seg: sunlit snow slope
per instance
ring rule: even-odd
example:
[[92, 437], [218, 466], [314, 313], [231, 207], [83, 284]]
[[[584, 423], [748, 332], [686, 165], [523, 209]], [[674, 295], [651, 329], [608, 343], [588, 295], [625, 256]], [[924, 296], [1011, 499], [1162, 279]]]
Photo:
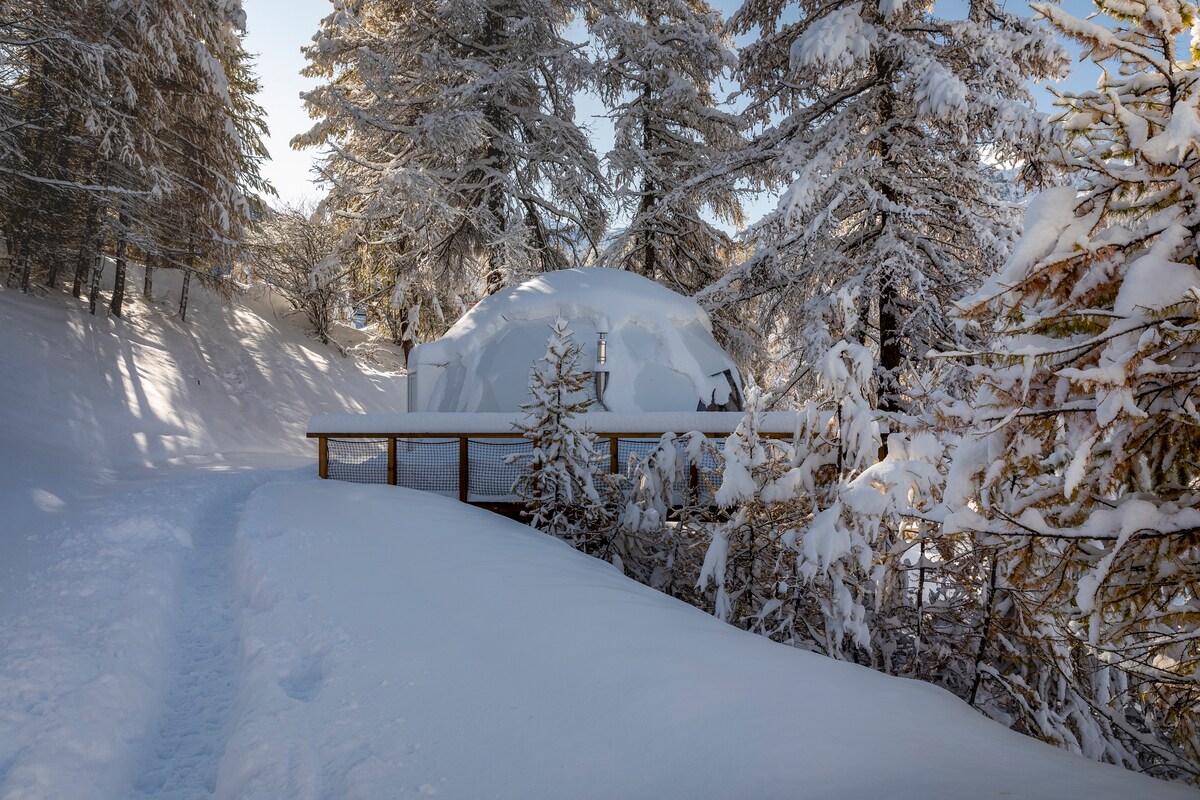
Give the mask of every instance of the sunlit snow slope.
[[60, 296], [34, 300], [0, 292], [0, 742], [0, 798], [386, 798], [429, 795], [456, 798], [1185, 798], [1192, 792], [1078, 758], [1005, 730], [942, 691], [790, 649], [744, 633], [626, 579], [615, 570], [523, 526], [447, 500], [402, 489], [317, 481], [302, 431], [309, 412], [341, 410], [395, 411], [403, 396], [403, 379], [372, 371], [306, 338], [262, 301], [225, 308], [202, 297], [184, 326], [163, 309], [137, 305], [129, 321], [94, 319]]

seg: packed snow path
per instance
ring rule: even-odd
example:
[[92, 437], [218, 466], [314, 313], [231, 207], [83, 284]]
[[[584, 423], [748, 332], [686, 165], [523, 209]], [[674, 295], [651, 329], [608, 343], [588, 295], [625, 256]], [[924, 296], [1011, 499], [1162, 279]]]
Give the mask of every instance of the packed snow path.
[[235, 599], [233, 542], [242, 503], [229, 498], [206, 509], [194, 530], [192, 551], [186, 561], [180, 595], [178, 620], [171, 657], [171, 684], [166, 697], [166, 708], [158, 724], [158, 737], [150, 748], [134, 787], [139, 797], [188, 800], [210, 796], [215, 790], [220, 759], [223, 755], [231, 722], [228, 717], [234, 700], [238, 642]]
[[0, 628], [0, 798], [108, 798], [140, 796], [202, 798], [210, 795], [222, 753], [237, 653], [233, 598], [232, 549], [238, 506], [261, 481], [278, 473], [200, 473], [181, 479], [159, 481], [140, 491], [112, 496], [45, 536], [59, 560], [32, 580], [26, 609]]

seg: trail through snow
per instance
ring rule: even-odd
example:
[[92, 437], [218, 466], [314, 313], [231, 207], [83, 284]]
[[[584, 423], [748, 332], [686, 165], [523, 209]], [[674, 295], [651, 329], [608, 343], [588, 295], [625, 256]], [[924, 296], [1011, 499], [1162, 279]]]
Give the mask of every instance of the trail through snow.
[[202, 798], [212, 795], [219, 760], [223, 754], [237, 653], [232, 553], [239, 506], [256, 486], [281, 474], [265, 470], [244, 472], [200, 471], [129, 493], [115, 493], [48, 535], [60, 560], [31, 582], [27, 609], [0, 625], [0, 734], [0, 800], [35, 798]]
[[166, 708], [159, 720], [157, 739], [151, 744], [134, 787], [138, 797], [191, 800], [211, 795], [215, 791], [219, 762], [223, 755], [230, 728], [229, 714], [233, 704], [238, 637], [235, 625], [235, 598], [233, 552], [234, 534], [242, 505], [240, 500], [212, 507], [200, 518], [192, 536], [193, 546], [185, 566], [179, 601], [180, 608], [171, 655], [171, 681], [166, 698]]

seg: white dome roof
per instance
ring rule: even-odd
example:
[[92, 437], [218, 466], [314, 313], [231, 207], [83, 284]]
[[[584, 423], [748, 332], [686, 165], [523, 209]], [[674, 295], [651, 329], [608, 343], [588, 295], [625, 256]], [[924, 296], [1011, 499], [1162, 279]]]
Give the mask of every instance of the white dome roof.
[[474, 412], [479, 411], [516, 411], [528, 398], [529, 369], [544, 355], [553, 319], [564, 316], [583, 351], [579, 365], [587, 371], [595, 366], [598, 332], [607, 332], [609, 384], [603, 399], [611, 411], [693, 411], [701, 403], [727, 403], [732, 392], [726, 370], [740, 389], [740, 380], [733, 362], [713, 338], [709, 318], [696, 302], [634, 273], [606, 268], [582, 268], [546, 273], [513, 288], [485, 298], [459, 320], [442, 339], [416, 347], [410, 358], [410, 411]]

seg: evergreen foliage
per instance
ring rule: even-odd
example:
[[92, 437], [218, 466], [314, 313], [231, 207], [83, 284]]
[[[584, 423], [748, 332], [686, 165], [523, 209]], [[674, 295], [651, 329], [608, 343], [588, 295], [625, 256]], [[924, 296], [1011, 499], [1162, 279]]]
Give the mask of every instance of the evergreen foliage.
[[592, 402], [587, 393], [590, 374], [579, 369], [580, 350], [565, 319], [559, 317], [554, 324], [545, 355], [531, 372], [530, 387], [531, 401], [523, 406], [524, 416], [517, 430], [532, 444], [532, 452], [511, 457], [525, 468], [512, 489], [524, 505], [533, 527], [569, 541], [577, 548], [601, 557], [609, 558], [610, 516], [597, 485], [595, 439], [587, 430], [583, 414]]
[[252, 98], [258, 88], [240, 37], [245, 21], [240, 2], [132, 2], [108, 5], [82, 2], [8, 4], [0, 21], [0, 44], [6, 69], [0, 83], [0, 112], [6, 115], [0, 148], [6, 155], [1, 177], [0, 224], [10, 257], [10, 279], [28, 292], [35, 281], [56, 287], [68, 266], [74, 270], [73, 292], [78, 297], [86, 287], [95, 311], [105, 252], [114, 253], [117, 268], [110, 311], [121, 315], [126, 261], [133, 257], [218, 280], [238, 254], [243, 232], [255, 214], [256, 194], [271, 191], [258, 172], [262, 158], [263, 113]]
[[[978, 388], [972, 408], [960, 411], [970, 427], [956, 457], [956, 511], [946, 525], [991, 537], [994, 587], [1007, 609], [983, 644], [984, 658], [997, 665], [983, 675], [980, 700], [1028, 732], [1086, 755], [1169, 776], [1200, 775], [1198, 603], [1200, 506], [1200, 272], [1198, 261], [1200, 136], [1195, 5], [1185, 2], [1101, 3], [1113, 27], [1078, 19], [1055, 6], [1035, 6], [1061, 32], [1083, 43], [1090, 57], [1107, 68], [1096, 90], [1060, 96], [1060, 120], [1067, 137], [1056, 159], [1079, 188], [1056, 188], [1043, 194], [1029, 208], [1026, 234], [1002, 270], [963, 304], [964, 314], [995, 337], [974, 368]], [[1177, 52], [1178, 41], [1191, 28], [1191, 53]]]
[[[441, 0], [432, 4], [339, 0], [305, 53], [310, 63], [304, 73], [325, 82], [304, 96], [315, 126], [294, 140], [295, 147], [326, 146], [321, 173], [330, 186], [324, 207], [340, 220], [346, 259], [362, 265], [361, 285], [377, 284], [403, 321], [413, 309], [432, 312], [416, 319], [421, 328], [439, 334], [451, 323], [438, 310], [498, 290], [532, 274], [574, 265], [596, 248], [606, 223], [606, 185], [586, 134], [575, 121], [574, 96], [589, 81], [590, 67], [580, 48], [562, 37], [575, 9], [559, 0]], [[417, 341], [418, 330], [406, 330], [401, 341]]]
[[876, 354], [879, 407], [894, 412], [906, 405], [901, 383], [910, 386], [928, 347], [959, 340], [945, 313], [950, 299], [978, 282], [979, 272], [1004, 254], [1012, 220], [994, 163], [1014, 163], [1035, 170], [1048, 132], [1043, 118], [1032, 110], [1027, 80], [1058, 74], [1065, 64], [1065, 51], [1028, 20], [1007, 12], [991, 0], [974, 0], [966, 20], [939, 19], [929, 4], [916, 2], [780, 4], [774, 0], [747, 0], [729, 21], [732, 32], [753, 37], [742, 50], [736, 75], [749, 102], [744, 115], [763, 130], [734, 161], [759, 187], [785, 187], [776, 209], [746, 231], [752, 254], [702, 295], [708, 305], [751, 304], [761, 337], [775, 337], [769, 375], [786, 381], [824, 356], [794, 333], [817, 315], [826, 295], [857, 287], [870, 314], [868, 331]]
[[713, 85], [737, 63], [719, 13], [702, 0], [594, 0], [589, 7], [589, 25], [599, 50], [599, 87], [615, 129], [614, 145], [606, 160], [619, 212], [629, 215], [629, 223], [615, 233], [602, 254], [601, 265], [633, 270], [689, 297], [723, 275], [735, 246], [729, 235], [705, 218], [705, 209], [722, 222], [742, 226], [742, 210], [729, 176], [704, 181], [696, 179], [712, 171], [713, 162], [740, 145], [741, 118], [720, 108]]

